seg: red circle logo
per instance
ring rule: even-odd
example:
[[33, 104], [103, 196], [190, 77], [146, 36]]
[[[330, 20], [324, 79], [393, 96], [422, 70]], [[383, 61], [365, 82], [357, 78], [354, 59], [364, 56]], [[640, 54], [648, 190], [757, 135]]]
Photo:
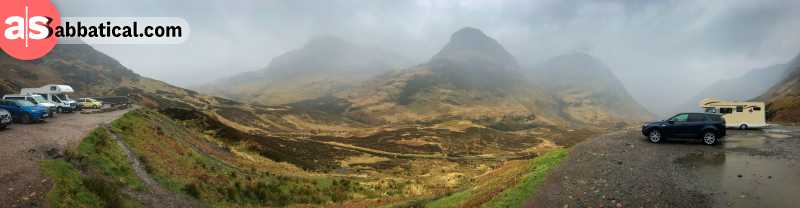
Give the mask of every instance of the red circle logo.
[[0, 48], [12, 57], [22, 60], [31, 60], [39, 58], [50, 52], [55, 46], [58, 40], [54, 34], [54, 30], [61, 22], [60, 15], [55, 6], [48, 0], [4, 0], [0, 9]]

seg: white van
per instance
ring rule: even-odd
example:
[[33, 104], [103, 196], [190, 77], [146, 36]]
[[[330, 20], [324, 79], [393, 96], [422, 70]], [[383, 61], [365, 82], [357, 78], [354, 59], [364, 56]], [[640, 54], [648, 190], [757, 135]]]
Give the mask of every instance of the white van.
[[57, 105], [48, 101], [41, 96], [37, 95], [33, 94], [35, 95], [5, 95], [4, 94], [3, 99], [8, 100], [23, 100], [28, 101], [39, 106], [41, 106], [47, 108], [48, 112], [42, 116], [45, 117], [54, 117], [57, 109]]
[[729, 101], [718, 100], [711, 98], [701, 100], [700, 107], [703, 108], [705, 112], [721, 114], [724, 119], [725, 119], [726, 127], [744, 129], [766, 127], [766, 110], [763, 102], [751, 102]]
[[74, 91], [72, 87], [68, 85], [59, 85], [51, 84], [36, 88], [24, 88], [20, 90], [20, 94], [25, 95], [31, 95], [33, 94], [40, 95], [49, 101], [57, 105], [57, 112], [72, 112], [78, 110], [78, 103], [75, 101], [69, 98], [68, 93], [73, 93]]

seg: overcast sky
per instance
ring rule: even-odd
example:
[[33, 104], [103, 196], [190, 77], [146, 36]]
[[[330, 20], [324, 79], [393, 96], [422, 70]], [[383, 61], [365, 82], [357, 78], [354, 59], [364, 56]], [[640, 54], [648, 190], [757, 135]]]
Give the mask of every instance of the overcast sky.
[[750, 69], [786, 62], [800, 52], [800, 0], [764, 0], [642, 1], [620, 0], [616, 1], [534, 0], [506, 1], [493, 0], [477, 1], [412, 0], [362, 1], [297, 0], [275, 1], [218, 0], [190, 1], [141, 0], [137, 1], [89, 0], [73, 1], [54, 0], [63, 16], [158, 16], [183, 17], [191, 25], [191, 37], [181, 45], [94, 45], [100, 50], [115, 58], [138, 73], [185, 87], [204, 83], [218, 78], [261, 68], [267, 65], [270, 59], [287, 51], [301, 47], [309, 38], [321, 35], [334, 35], [360, 44], [393, 50], [418, 62], [425, 61], [442, 47], [453, 32], [465, 26], [476, 27], [498, 40], [524, 65], [534, 64], [554, 56], [575, 51], [586, 52], [607, 63], [639, 102], [657, 113], [685, 101], [701, 88], [716, 80], [736, 76]]

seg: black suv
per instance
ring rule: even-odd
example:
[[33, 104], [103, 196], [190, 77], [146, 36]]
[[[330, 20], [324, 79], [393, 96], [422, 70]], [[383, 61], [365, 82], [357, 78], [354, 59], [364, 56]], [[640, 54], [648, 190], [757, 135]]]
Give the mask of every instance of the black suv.
[[717, 144], [720, 138], [726, 136], [725, 122], [721, 115], [708, 113], [680, 113], [664, 121], [651, 122], [645, 123], [642, 127], [642, 133], [647, 137], [650, 142], [657, 143], [669, 137], [692, 138], [701, 138], [704, 144], [712, 145]]

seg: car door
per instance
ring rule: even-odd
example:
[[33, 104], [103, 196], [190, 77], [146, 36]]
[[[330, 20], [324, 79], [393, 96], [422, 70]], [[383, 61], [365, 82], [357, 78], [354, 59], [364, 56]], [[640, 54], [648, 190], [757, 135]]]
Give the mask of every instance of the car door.
[[0, 101], [0, 108], [2, 108], [6, 110], [11, 114], [13, 118], [17, 118], [20, 114], [20, 107], [19, 107], [12, 101], [6, 100], [2, 100], [4, 101]]
[[688, 123], [687, 124], [688, 118], [688, 114], [684, 113], [683, 114], [679, 114], [669, 119], [666, 128], [665, 133], [667, 133], [667, 136], [674, 137], [685, 137], [688, 131], [687, 129]]
[[699, 137], [702, 135], [702, 131], [705, 124], [705, 116], [701, 114], [695, 113], [690, 113], [688, 117], [688, 121], [686, 123], [686, 131], [685, 136], [690, 137]]

